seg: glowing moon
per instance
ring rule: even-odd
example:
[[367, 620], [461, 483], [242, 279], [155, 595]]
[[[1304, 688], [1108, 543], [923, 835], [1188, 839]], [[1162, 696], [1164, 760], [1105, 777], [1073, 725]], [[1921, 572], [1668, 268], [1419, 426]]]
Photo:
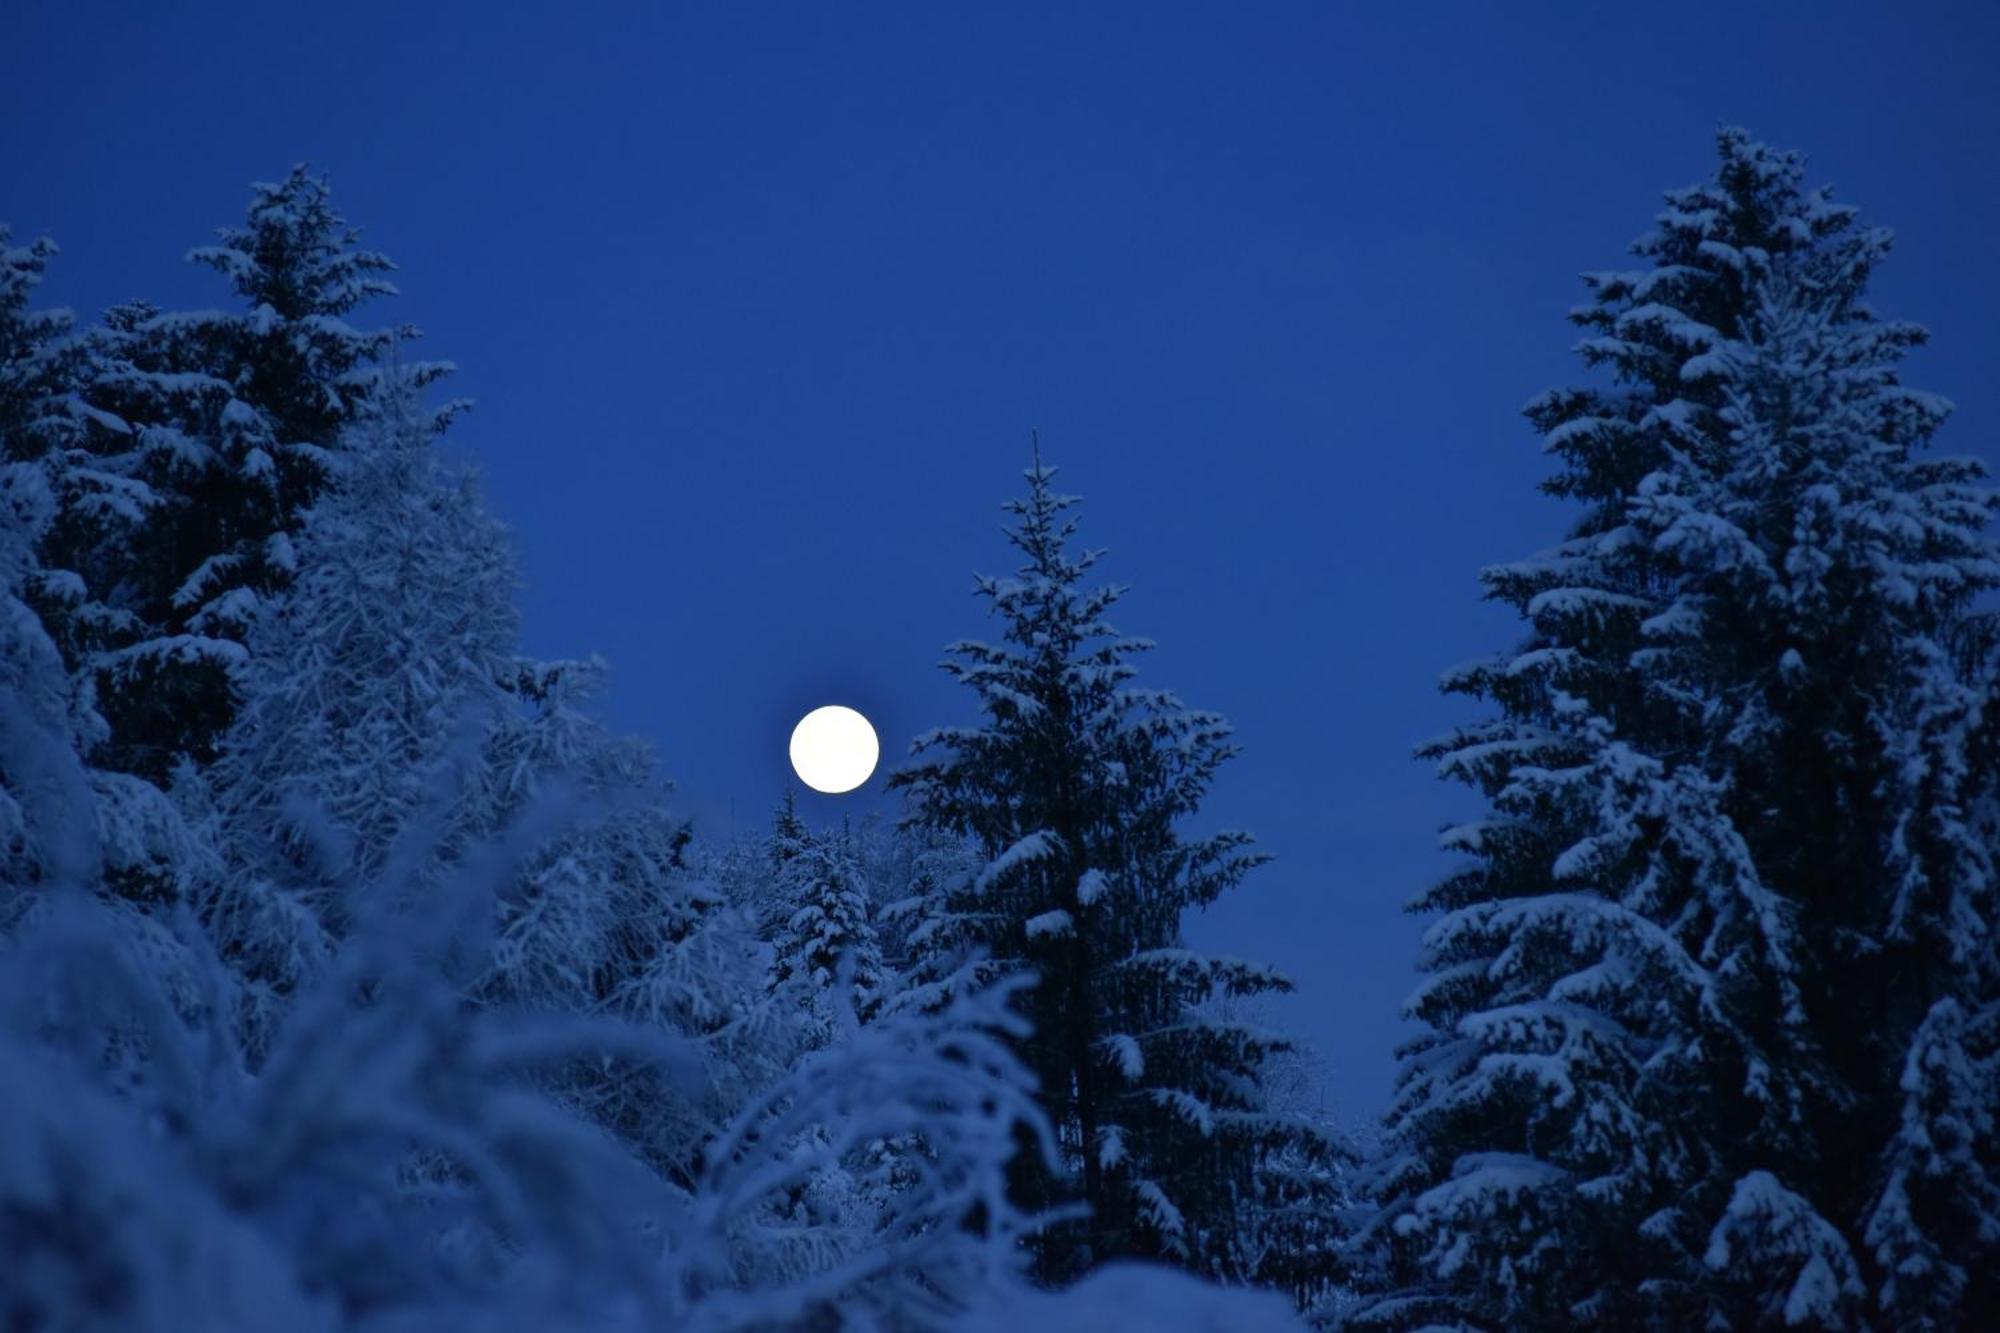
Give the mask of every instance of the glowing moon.
[[881, 753], [875, 730], [864, 716], [852, 709], [835, 704], [814, 709], [802, 718], [792, 732], [789, 747], [790, 760], [799, 778], [816, 791], [835, 795], [856, 789], [870, 777]]

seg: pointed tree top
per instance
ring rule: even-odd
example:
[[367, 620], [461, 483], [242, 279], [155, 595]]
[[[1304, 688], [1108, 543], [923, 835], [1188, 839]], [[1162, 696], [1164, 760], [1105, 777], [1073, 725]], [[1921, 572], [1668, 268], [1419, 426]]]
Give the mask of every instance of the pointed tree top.
[[1032, 466], [1023, 474], [1028, 482], [1028, 495], [1008, 500], [1002, 508], [1020, 520], [1018, 526], [1003, 530], [1009, 541], [1029, 558], [1024, 572], [1066, 583], [1094, 563], [1102, 552], [1086, 550], [1073, 560], [1065, 556], [1064, 547], [1080, 525], [1077, 516], [1064, 517], [1064, 513], [1078, 505], [1082, 497], [1055, 492], [1050, 484], [1059, 469], [1043, 461], [1039, 447], [1039, 432], [1031, 432]]
[[314, 176], [302, 161], [280, 182], [256, 182], [243, 227], [219, 229], [220, 244], [192, 250], [187, 258], [222, 272], [253, 307], [267, 305], [283, 319], [300, 319], [315, 315], [344, 315], [371, 297], [397, 294], [394, 285], [381, 275], [393, 271], [393, 262], [378, 252], [355, 248], [361, 234], [332, 206], [330, 185], [325, 175]]

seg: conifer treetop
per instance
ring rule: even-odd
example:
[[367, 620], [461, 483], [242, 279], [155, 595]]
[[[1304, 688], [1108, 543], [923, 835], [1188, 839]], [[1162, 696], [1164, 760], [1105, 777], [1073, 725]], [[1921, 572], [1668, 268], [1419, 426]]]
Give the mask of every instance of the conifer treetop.
[[253, 309], [267, 305], [282, 319], [299, 320], [314, 316], [343, 316], [371, 297], [398, 295], [395, 284], [382, 275], [395, 271], [393, 261], [379, 252], [355, 247], [362, 233], [333, 208], [328, 178], [311, 174], [309, 164], [300, 162], [282, 182], [255, 182], [245, 225], [218, 229], [219, 244], [191, 249], [188, 259], [220, 271]]

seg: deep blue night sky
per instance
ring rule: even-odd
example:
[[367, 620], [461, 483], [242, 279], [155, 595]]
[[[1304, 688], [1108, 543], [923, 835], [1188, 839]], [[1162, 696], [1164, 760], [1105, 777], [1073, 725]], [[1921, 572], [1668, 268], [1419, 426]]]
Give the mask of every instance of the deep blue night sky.
[[[1421, 924], [1399, 907], [1442, 868], [1435, 829], [1471, 807], [1408, 754], [1466, 713], [1434, 691], [1440, 669], [1512, 640], [1510, 618], [1478, 601], [1476, 569], [1554, 541], [1566, 517], [1533, 490], [1544, 469], [1517, 409], [1533, 392], [1578, 373], [1564, 320], [1581, 270], [1617, 266], [1666, 189], [1706, 175], [1719, 121], [1809, 152], [1816, 175], [1902, 237], [1876, 305], [1935, 331], [1910, 378], [1961, 403], [1942, 448], [1997, 458], [2000, 236], [2000, 6], [1936, 6], [990, 6], [120, 5], [16, 0], [0, 28], [0, 218], [64, 248], [45, 295], [86, 315], [135, 295], [172, 307], [221, 303], [220, 280], [178, 259], [241, 212], [247, 185], [307, 158], [330, 173], [344, 211], [401, 264], [404, 298], [377, 316], [418, 322], [479, 408], [454, 434], [519, 541], [527, 647], [552, 657], [601, 652], [615, 667], [614, 720], [655, 740], [688, 805], [709, 827], [760, 820], [789, 781], [784, 736], [809, 705], [849, 701], [874, 716], [893, 760], [916, 732], [969, 714], [935, 664], [946, 640], [984, 632], [969, 576], [1009, 564], [997, 527], [1037, 426], [1114, 578], [1133, 584], [1120, 627], [1160, 640], [1150, 679], [1235, 719], [1246, 749], [1214, 793], [1212, 819], [1256, 830], [1279, 859], [1192, 927], [1196, 942], [1278, 962], [1301, 983], [1282, 1018], [1324, 1048], [1331, 1104], [1357, 1119], [1381, 1105]], [[859, 798], [810, 802], [819, 820], [883, 806], [877, 779]]]

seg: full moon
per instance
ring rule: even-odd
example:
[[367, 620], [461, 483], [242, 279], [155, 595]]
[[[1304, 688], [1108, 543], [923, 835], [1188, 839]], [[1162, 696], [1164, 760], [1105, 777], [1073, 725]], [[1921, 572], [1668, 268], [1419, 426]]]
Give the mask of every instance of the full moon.
[[798, 777], [814, 790], [829, 794], [845, 793], [859, 787], [872, 774], [880, 754], [876, 733], [866, 718], [854, 709], [832, 704], [809, 711], [798, 723], [790, 736], [789, 757]]

